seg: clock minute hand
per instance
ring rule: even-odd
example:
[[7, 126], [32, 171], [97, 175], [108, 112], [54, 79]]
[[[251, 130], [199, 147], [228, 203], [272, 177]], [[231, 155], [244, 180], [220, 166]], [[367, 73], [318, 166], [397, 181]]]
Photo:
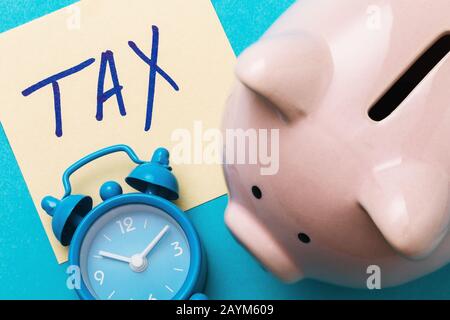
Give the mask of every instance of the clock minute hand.
[[128, 263], [131, 263], [131, 258], [130, 258], [116, 254], [100, 250], [98, 254], [103, 257]]
[[147, 256], [149, 253], [156, 245], [161, 239], [164, 235], [169, 229], [169, 227], [167, 224], [158, 234], [148, 245], [139, 255], [139, 256], [143, 258]]

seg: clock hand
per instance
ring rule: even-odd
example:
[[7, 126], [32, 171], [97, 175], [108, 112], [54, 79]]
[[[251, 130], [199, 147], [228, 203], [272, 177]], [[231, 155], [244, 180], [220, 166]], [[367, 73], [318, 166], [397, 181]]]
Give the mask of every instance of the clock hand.
[[103, 257], [108, 258], [115, 260], [124, 262], [129, 263], [131, 263], [131, 258], [126, 257], [116, 254], [100, 250], [98, 254]]
[[139, 255], [142, 258], [146, 257], [149, 253], [156, 245], [161, 239], [164, 235], [169, 229], [169, 227], [167, 224], [158, 234], [148, 245]]

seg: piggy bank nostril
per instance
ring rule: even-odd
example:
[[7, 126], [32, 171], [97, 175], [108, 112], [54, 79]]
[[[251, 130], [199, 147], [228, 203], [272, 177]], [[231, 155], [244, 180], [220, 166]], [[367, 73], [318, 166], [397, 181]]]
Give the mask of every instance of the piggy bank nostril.
[[260, 199], [262, 198], [262, 193], [259, 187], [257, 186], [252, 186], [252, 194], [253, 194], [255, 198]]
[[310, 243], [311, 239], [310, 238], [307, 234], [303, 233], [299, 233], [298, 235], [298, 239], [303, 243], [307, 244]]

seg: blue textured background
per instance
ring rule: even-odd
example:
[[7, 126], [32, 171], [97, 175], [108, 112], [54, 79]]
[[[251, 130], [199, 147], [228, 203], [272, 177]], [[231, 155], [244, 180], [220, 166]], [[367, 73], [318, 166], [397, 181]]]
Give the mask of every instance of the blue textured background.
[[[323, 284], [318, 282], [307, 280], [294, 285], [284, 285], [262, 270], [256, 262], [241, 248], [233, 240], [223, 224], [223, 213], [228, 199], [224, 196], [189, 211], [206, 248], [208, 257], [209, 271], [206, 292], [211, 298], [218, 299], [358, 299], [389, 298], [439, 299], [450, 298], [450, 266], [405, 286], [378, 291], [353, 290]], [[4, 132], [0, 126], [0, 299], [76, 299], [75, 293], [66, 289], [65, 265], [58, 266]], [[217, 12], [236, 54], [238, 54], [261, 35], [271, 24], [293, 1], [289, 0], [212, 0]], [[75, 2], [71, 0], [0, 0], [0, 33]]]

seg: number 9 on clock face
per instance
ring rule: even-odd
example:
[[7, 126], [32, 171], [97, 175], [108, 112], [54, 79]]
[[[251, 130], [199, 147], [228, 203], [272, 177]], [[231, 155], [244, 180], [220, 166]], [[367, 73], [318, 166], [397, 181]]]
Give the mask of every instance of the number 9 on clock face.
[[177, 221], [164, 211], [156, 207], [144, 204], [127, 204], [112, 209], [98, 218], [92, 223], [82, 239], [79, 251], [79, 263], [81, 274], [84, 284], [91, 295], [97, 299], [119, 299], [123, 300], [134, 299], [172, 299], [182, 287], [187, 278], [191, 262], [190, 248], [188, 239], [183, 229]]

